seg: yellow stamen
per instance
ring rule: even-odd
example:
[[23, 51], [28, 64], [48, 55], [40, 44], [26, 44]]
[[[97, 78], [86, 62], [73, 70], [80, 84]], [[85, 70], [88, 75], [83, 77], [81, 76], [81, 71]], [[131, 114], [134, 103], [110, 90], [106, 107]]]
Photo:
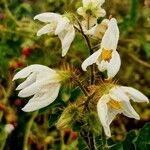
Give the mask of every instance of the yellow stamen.
[[101, 55], [101, 59], [106, 61], [110, 61], [110, 60], [112, 57], [112, 50], [108, 50], [103, 48], [102, 51]]
[[119, 109], [123, 106], [121, 106], [121, 102], [119, 102], [115, 100], [110, 99], [108, 103], [107, 104], [113, 108], [115, 109]]

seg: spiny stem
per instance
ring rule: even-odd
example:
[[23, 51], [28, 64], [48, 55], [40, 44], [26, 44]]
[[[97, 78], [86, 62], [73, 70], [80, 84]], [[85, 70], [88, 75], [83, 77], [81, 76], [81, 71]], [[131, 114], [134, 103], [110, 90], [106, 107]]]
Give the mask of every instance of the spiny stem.
[[87, 90], [79, 79], [74, 75], [72, 75], [73, 79], [78, 85], [86, 97], [89, 97], [89, 94]]
[[25, 133], [23, 144], [23, 150], [28, 150], [28, 139], [30, 134], [31, 128], [35, 118], [36, 118], [36, 117], [38, 113], [38, 111], [35, 111], [32, 115], [28, 123], [26, 128]]
[[[85, 34], [79, 21], [77, 20], [80, 30], [80, 32], [83, 36], [85, 40], [89, 50], [91, 56], [94, 52], [93, 49], [92, 49], [90, 41], [87, 35]], [[94, 84], [95, 80], [94, 82], [95, 78], [95, 74], [94, 71], [95, 73], [94, 65], [91, 65], [90, 68], [91, 68], [90, 73], [91, 71], [90, 76], [90, 83], [91, 85]]]

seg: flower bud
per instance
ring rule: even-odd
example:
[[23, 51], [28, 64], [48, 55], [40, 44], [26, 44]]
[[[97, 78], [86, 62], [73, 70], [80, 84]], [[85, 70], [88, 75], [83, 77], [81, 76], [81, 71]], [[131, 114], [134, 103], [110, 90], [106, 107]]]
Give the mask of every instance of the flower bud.
[[66, 108], [59, 119], [56, 125], [58, 129], [62, 129], [72, 127], [77, 120], [79, 120], [80, 116], [81, 116], [80, 112], [79, 108], [80, 109], [76, 104], [72, 104]]
[[6, 124], [4, 127], [4, 131], [8, 134], [9, 134], [14, 130], [14, 126], [11, 124]]

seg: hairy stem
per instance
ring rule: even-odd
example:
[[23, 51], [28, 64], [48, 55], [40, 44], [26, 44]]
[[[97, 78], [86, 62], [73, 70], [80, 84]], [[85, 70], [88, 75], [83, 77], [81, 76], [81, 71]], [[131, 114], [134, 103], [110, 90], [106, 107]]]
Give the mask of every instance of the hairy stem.
[[87, 145], [89, 150], [96, 150], [95, 147], [93, 136], [94, 135], [90, 132], [82, 131], [80, 134], [82, 138], [83, 138]]
[[79, 79], [74, 75], [72, 75], [73, 77], [73, 79], [78, 85], [86, 97], [89, 97], [89, 94], [87, 90]]
[[[86, 42], [87, 46], [89, 50], [90, 55], [92, 55], [94, 52], [91, 45], [90, 41], [87, 35], [85, 34], [84, 33], [84, 32], [81, 25], [79, 21], [77, 21], [80, 29], [80, 31]], [[91, 65], [90, 68], [90, 83], [91, 85], [94, 84], [95, 80], [94, 82], [95, 78], [95, 72], [94, 65]]]

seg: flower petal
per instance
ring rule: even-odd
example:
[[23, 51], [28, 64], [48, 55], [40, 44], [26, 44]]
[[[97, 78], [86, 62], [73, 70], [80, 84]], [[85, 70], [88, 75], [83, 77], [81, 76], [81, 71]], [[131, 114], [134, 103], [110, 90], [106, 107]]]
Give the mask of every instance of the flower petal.
[[139, 91], [131, 87], [121, 86], [121, 88], [129, 97], [131, 99], [136, 102], [145, 102], [149, 103], [149, 101], [147, 97]]
[[96, 64], [98, 65], [98, 69], [102, 72], [104, 72], [106, 69], [107, 71], [108, 63], [109, 62], [102, 60], [99, 65], [98, 62]]
[[20, 91], [18, 95], [20, 97], [27, 97], [33, 95], [39, 91], [43, 88], [43, 86], [54, 83], [59, 83], [61, 80], [60, 76], [58, 75], [60, 74], [49, 74], [51, 75], [47, 74], [46, 76], [46, 73], [44, 77], [42, 74], [42, 79], [40, 78], [41, 79], [37, 79], [37, 81], [25, 88]]
[[115, 87], [111, 89], [109, 93], [109, 95], [113, 100], [120, 101], [124, 101], [129, 102], [129, 98], [128, 97], [121, 88], [117, 87]]
[[108, 110], [107, 115], [108, 113], [107, 118], [107, 124], [110, 125], [111, 123], [119, 112], [120, 113], [122, 112], [119, 110], [114, 109], [108, 106]]
[[109, 125], [107, 123], [108, 109], [107, 105], [107, 101], [109, 101], [109, 96], [107, 95], [103, 95], [100, 99], [97, 104], [97, 110], [99, 118], [104, 129], [105, 133], [107, 136], [111, 136]]
[[40, 36], [44, 34], [50, 33], [54, 34], [54, 30], [55, 30], [53, 25], [52, 24], [48, 24], [46, 25], [40, 29], [37, 33], [37, 36]]
[[100, 55], [102, 50], [101, 49], [95, 52], [85, 60], [84, 61], [82, 64], [82, 66], [81, 66], [83, 71], [87, 71], [87, 68], [88, 66], [94, 64], [92, 63], [96, 63], [97, 60]]
[[20, 90], [30, 85], [36, 81], [36, 73], [32, 73], [27, 79], [16, 88], [16, 90]]
[[83, 7], [79, 7], [77, 10], [77, 13], [82, 16], [85, 17], [85, 15], [86, 15], [84, 10]]
[[101, 46], [103, 48], [110, 50], [116, 50], [119, 37], [119, 30], [117, 24], [117, 22], [115, 18], [113, 18], [109, 21], [108, 26], [108, 28], [105, 33], [102, 39]]
[[140, 117], [131, 105], [130, 102], [122, 102], [123, 111], [122, 112], [124, 115], [130, 118], [134, 118], [138, 120], [140, 119]]
[[97, 8], [97, 11], [95, 13], [97, 14], [94, 14], [98, 17], [104, 17], [106, 15], [106, 11], [105, 10], [101, 8], [101, 5], [98, 10]]
[[23, 111], [28, 112], [34, 111], [40, 109], [49, 105], [50, 104], [57, 98], [60, 88], [61, 85], [59, 84], [51, 84], [47, 93], [40, 97], [35, 96], [31, 99], [29, 101], [25, 106], [26, 107], [22, 108]]
[[112, 58], [108, 64], [107, 73], [108, 79], [110, 79], [114, 77], [118, 72], [120, 68], [121, 64], [121, 61], [120, 56], [117, 51], [113, 51], [112, 56]]
[[35, 82], [29, 86], [21, 90], [18, 95], [20, 97], [28, 97], [33, 95], [42, 89], [44, 85], [50, 84], [48, 83], [48, 79], [43, 79], [45, 80], [42, 80]]
[[46, 71], [52, 73], [56, 73], [56, 71], [51, 69], [48, 67], [43, 65], [35, 64], [33, 65], [31, 65], [26, 67], [20, 71], [14, 76], [13, 80], [16, 80], [20, 78], [25, 78], [31, 74], [33, 72], [43, 72], [44, 73]]
[[69, 20], [67, 17], [62, 17], [58, 22], [55, 32], [55, 35], [57, 35], [64, 30], [67, 29], [70, 21]]
[[61, 15], [54, 13], [47, 12], [39, 14], [34, 17], [34, 20], [37, 19], [42, 22], [48, 23], [51, 22], [57, 22], [61, 17]]
[[73, 26], [71, 24], [69, 28], [68, 29], [68, 30], [66, 34], [64, 33], [62, 33], [58, 34], [59, 38], [60, 38], [62, 45], [62, 57], [64, 57], [68, 51], [70, 47], [70, 46], [73, 41], [75, 37], [75, 31]]
[[88, 6], [91, 1], [92, 0], [82, 0], [83, 5], [84, 7]]

